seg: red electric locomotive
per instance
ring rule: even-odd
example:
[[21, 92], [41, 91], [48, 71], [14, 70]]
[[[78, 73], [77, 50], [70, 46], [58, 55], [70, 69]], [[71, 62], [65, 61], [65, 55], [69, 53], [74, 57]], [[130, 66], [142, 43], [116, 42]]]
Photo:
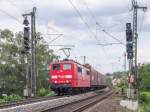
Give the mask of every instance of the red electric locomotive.
[[104, 76], [102, 79], [102, 74], [99, 73], [93, 69], [92, 68], [92, 67], [88, 65], [82, 65], [72, 60], [63, 60], [61, 61], [57, 61], [50, 64], [50, 77], [51, 77], [50, 81], [51, 85], [51, 89], [57, 93], [58, 93], [58, 95], [62, 94], [66, 94], [74, 92], [85, 91], [93, 89], [97, 89], [101, 87], [104, 87], [105, 85]]

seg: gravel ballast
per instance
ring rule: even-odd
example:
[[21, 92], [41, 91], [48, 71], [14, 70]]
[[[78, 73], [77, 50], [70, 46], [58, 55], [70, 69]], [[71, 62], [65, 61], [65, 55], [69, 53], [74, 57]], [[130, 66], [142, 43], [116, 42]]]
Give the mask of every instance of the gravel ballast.
[[119, 96], [114, 94], [115, 95], [113, 95], [110, 97], [100, 102], [89, 108], [82, 112], [133, 112], [129, 110], [128, 109], [121, 106], [120, 105], [120, 100], [123, 99]]
[[0, 112], [39, 112], [46, 109], [52, 108], [66, 104], [76, 101], [88, 98], [89, 97], [91, 97], [96, 95], [98, 94], [94, 92], [91, 92], [83, 94], [72, 96], [66, 97], [55, 99], [44, 101], [30, 104], [22, 105], [14, 107], [7, 108], [3, 109], [0, 109]]

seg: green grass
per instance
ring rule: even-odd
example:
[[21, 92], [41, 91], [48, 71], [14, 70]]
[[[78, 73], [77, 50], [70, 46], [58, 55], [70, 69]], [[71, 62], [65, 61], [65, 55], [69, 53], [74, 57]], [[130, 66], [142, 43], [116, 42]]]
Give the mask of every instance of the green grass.
[[18, 95], [14, 94], [12, 94], [8, 96], [4, 96], [0, 99], [0, 103], [9, 102], [22, 100], [23, 98]]
[[56, 94], [52, 91], [50, 91], [44, 88], [41, 88], [38, 92], [38, 96], [42, 97], [43, 96], [55, 96]]
[[139, 108], [140, 112], [150, 112], [150, 92], [146, 91], [142, 92], [141, 91], [139, 97], [140, 109]]
[[55, 92], [51, 91], [45, 96], [56, 96], [57, 94]]

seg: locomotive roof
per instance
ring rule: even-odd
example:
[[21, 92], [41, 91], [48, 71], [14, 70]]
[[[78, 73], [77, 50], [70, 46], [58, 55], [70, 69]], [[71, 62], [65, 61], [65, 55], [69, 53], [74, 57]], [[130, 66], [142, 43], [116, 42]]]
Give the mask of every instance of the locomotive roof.
[[73, 60], [59, 60], [52, 62], [52, 64], [57, 63], [75, 63], [81, 66], [88, 68], [88, 69], [91, 68], [91, 65], [88, 64], [84, 65], [77, 62]]

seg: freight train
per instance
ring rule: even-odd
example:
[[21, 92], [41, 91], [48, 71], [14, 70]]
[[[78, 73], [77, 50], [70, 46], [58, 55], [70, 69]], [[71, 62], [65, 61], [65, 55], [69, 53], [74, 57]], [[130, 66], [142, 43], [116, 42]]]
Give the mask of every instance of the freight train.
[[61, 61], [56, 61], [51, 63], [50, 66], [50, 78], [51, 90], [55, 91], [58, 95], [68, 94], [72, 94], [76, 93], [89, 91], [94, 90], [101, 89], [106, 87], [106, 80], [105, 75], [102, 74], [97, 71], [88, 64], [84, 65], [81, 64], [72, 60], [59, 60]]

